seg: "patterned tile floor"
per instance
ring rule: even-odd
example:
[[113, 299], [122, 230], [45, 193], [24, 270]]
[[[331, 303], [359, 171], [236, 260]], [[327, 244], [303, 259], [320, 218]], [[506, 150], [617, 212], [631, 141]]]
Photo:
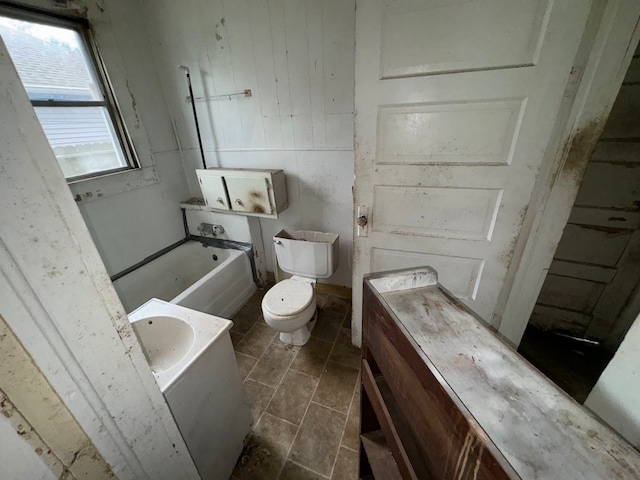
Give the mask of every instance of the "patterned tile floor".
[[359, 413], [359, 383], [360, 351], [350, 344], [350, 303], [345, 299], [318, 294], [319, 319], [309, 342], [303, 347], [286, 346], [280, 342], [276, 332], [266, 325], [261, 315], [260, 304], [266, 289], [256, 293], [233, 319], [232, 339], [254, 419], [253, 433], [234, 471], [232, 480], [275, 480], [316, 479], [349, 480], [357, 478]]

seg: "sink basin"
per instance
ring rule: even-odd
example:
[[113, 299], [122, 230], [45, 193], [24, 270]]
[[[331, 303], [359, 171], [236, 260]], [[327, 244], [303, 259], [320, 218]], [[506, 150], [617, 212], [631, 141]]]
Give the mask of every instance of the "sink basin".
[[191, 325], [177, 318], [166, 316], [153, 316], [136, 321], [132, 326], [138, 338], [151, 369], [155, 373], [159, 373], [169, 369], [178, 363], [186, 356], [194, 342], [195, 334]]
[[229, 332], [233, 324], [230, 320], [204, 313], [158, 299], [153, 298], [129, 314], [129, 320], [137, 336], [155, 378], [156, 382], [168, 405], [202, 479], [216, 480], [229, 478], [244, 447], [246, 438], [251, 431], [252, 418]]
[[129, 320], [148, 363], [160, 388], [161, 392], [165, 393], [196, 364], [201, 355], [214, 343], [225, 343], [221, 339], [225, 338], [230, 341], [228, 332], [232, 325], [231, 321], [158, 299], [153, 298], [128, 315]]

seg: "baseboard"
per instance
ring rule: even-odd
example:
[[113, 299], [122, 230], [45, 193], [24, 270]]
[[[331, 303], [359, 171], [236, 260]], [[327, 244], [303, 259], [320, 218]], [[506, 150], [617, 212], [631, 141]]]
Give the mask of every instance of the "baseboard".
[[[351, 300], [352, 298], [352, 289], [348, 287], [341, 286], [323, 283], [318, 282], [316, 285], [316, 289], [318, 293], [321, 293], [335, 296], [341, 298]], [[274, 272], [267, 271], [267, 281], [270, 283], [275, 283], [275, 277]]]
[[352, 289], [348, 287], [341, 286], [321, 283], [316, 283], [316, 289], [318, 293], [322, 293], [334, 296], [345, 299], [352, 300]]

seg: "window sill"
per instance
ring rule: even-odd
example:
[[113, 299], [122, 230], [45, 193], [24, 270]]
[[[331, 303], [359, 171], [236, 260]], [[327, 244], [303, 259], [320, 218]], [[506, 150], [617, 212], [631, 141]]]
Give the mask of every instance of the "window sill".
[[139, 168], [117, 172], [102, 176], [83, 179], [69, 182], [69, 186], [73, 196], [77, 203], [85, 203], [108, 197], [159, 183], [159, 179], [154, 165]]

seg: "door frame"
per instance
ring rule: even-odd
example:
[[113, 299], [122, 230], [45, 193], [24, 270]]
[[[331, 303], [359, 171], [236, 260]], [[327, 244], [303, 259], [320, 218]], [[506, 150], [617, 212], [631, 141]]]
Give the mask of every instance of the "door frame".
[[567, 105], [568, 114], [560, 115], [564, 120], [557, 126], [558, 138], [551, 140], [547, 156], [552, 157], [549, 167], [540, 172], [507, 275], [492, 321], [502, 335], [515, 346], [520, 343], [571, 211], [590, 157], [602, 132], [629, 66], [640, 36], [640, 1], [599, 0], [594, 3], [574, 68], [579, 79], [575, 81], [576, 94], [573, 102]]
[[[166, 402], [155, 380], [104, 265], [36, 116], [4, 44], [0, 38], [0, 118], [3, 146], [0, 152], [0, 204], [4, 212], [0, 226], [0, 300], [0, 314], [69, 411], [119, 479], [197, 479], [199, 475]], [[30, 406], [41, 407], [43, 401], [34, 394]]]

